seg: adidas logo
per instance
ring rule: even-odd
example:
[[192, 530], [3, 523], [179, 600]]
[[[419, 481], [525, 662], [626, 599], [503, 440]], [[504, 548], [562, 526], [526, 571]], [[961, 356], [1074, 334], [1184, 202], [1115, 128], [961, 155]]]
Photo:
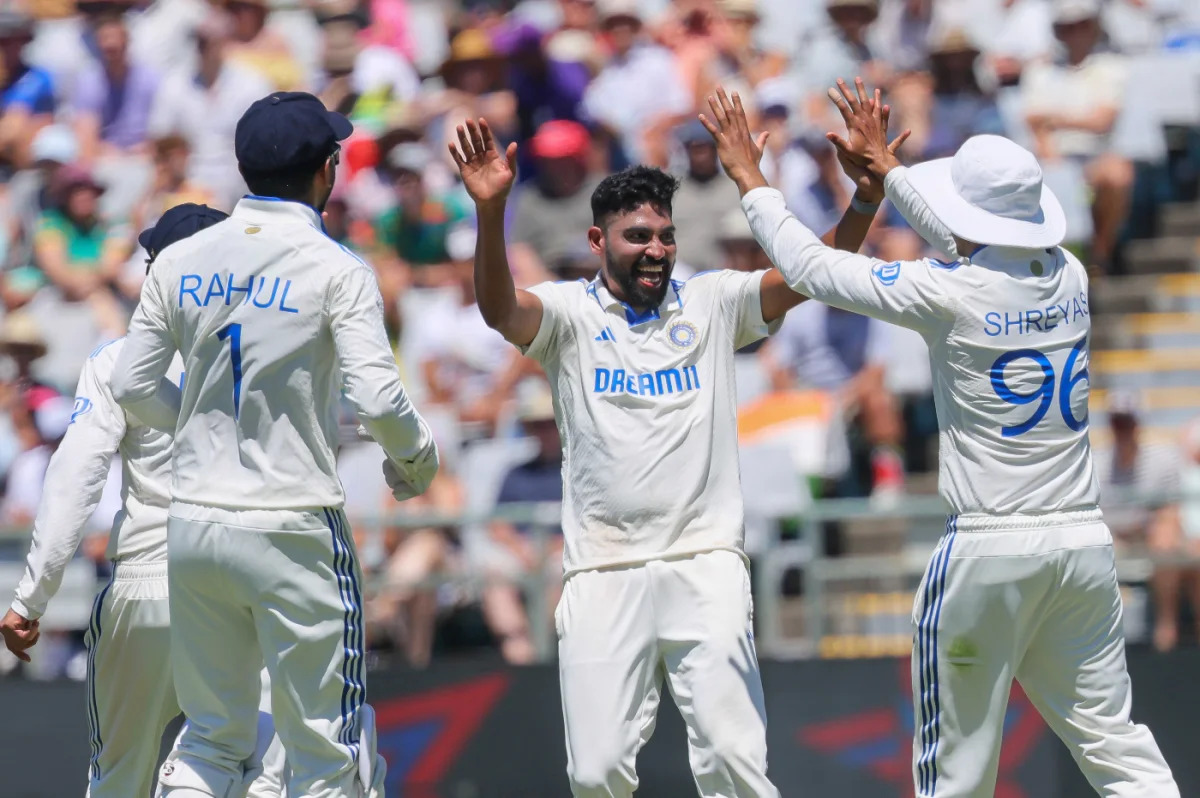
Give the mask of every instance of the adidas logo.
[[614, 341], [615, 339], [612, 333], [610, 328], [607, 327], [603, 329], [600, 335], [596, 336], [593, 340], [600, 341]]

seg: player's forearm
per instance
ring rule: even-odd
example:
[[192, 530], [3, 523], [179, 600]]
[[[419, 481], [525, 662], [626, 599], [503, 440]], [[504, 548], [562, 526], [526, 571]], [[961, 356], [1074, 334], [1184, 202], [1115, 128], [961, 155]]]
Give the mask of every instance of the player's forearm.
[[859, 252], [875, 218], [877, 206], [865, 211], [859, 211], [852, 203], [846, 209], [835, 228], [821, 237], [822, 243], [840, 250], [851, 252]]
[[862, 256], [830, 248], [788, 211], [781, 194], [773, 189], [765, 189], [743, 197], [742, 203], [755, 238], [791, 288], [797, 292], [821, 301], [837, 300], [841, 297], [835, 275], [841, 261], [870, 260]]
[[516, 288], [508, 262], [504, 232], [504, 204], [477, 207], [478, 219], [478, 235], [475, 254], [474, 279], [478, 305], [485, 322], [490, 327], [504, 333], [518, 311]]
[[942, 253], [952, 258], [959, 257], [953, 234], [933, 213], [925, 201], [912, 187], [907, 178], [907, 169], [901, 166], [889, 171], [884, 181], [886, 196], [922, 239]]
[[12, 606], [17, 613], [28, 619], [39, 619], [60, 586], [65, 569], [78, 548], [84, 526], [98, 505], [108, 476], [111, 459], [117, 447], [103, 435], [85, 429], [70, 431], [52, 458], [46, 473], [42, 497], [34, 524], [33, 536], [24, 575], [17, 589]]

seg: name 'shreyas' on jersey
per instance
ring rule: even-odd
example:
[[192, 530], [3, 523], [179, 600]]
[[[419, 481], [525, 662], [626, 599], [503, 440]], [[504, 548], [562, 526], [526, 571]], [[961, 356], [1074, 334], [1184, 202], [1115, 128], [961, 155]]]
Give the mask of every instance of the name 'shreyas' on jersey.
[[526, 352], [544, 365], [551, 384], [564, 451], [564, 506], [565, 564], [567, 572], [708, 550], [741, 548], [743, 517], [737, 458], [736, 399], [734, 394], [733, 359], [735, 350], [767, 334], [759, 295], [762, 273], [705, 272], [685, 282], [672, 280], [662, 304], [640, 314], [613, 297], [599, 278], [591, 282], [547, 283], [532, 288], [544, 304], [541, 328]]
[[[1032, 514], [1095, 508], [1099, 499], [1087, 433], [1089, 307], [1086, 270], [1072, 254], [1060, 248], [1045, 250], [984, 247], [962, 259], [885, 263], [868, 257], [828, 249], [788, 211], [779, 192], [766, 188], [749, 191], [742, 200], [756, 238], [793, 288], [820, 301], [919, 331], [928, 344], [940, 433], [939, 489], [955, 513]], [[953, 241], [897, 169], [888, 175], [887, 195], [928, 242]]]
[[278, 510], [340, 506], [345, 499], [336, 471], [338, 403], [342, 387], [367, 428], [395, 463], [415, 462], [433, 444], [428, 429], [407, 400], [383, 323], [382, 297], [372, 268], [324, 234], [317, 212], [299, 202], [243, 197], [228, 219], [173, 245], [160, 256], [146, 281], [141, 302], [130, 327], [126, 351], [128, 372], [118, 376], [118, 398], [135, 408], [145, 392], [150, 373], [161, 367], [159, 348], [173, 345], [182, 353], [187, 374], [176, 443], [173, 493], [177, 502], [218, 508]]

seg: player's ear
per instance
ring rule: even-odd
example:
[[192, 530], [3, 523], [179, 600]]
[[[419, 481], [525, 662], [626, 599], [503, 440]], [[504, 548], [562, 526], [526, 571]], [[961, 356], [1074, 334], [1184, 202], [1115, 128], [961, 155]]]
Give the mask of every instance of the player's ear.
[[605, 238], [603, 229], [598, 226], [592, 226], [588, 231], [587, 235], [590, 248], [593, 253], [602, 256], [605, 250]]

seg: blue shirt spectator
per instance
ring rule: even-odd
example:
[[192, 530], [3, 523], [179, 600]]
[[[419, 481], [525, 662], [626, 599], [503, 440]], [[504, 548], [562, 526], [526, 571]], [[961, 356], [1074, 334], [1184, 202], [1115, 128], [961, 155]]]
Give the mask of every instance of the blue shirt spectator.
[[0, 110], [5, 111], [16, 108], [20, 108], [32, 114], [48, 114], [53, 112], [55, 108], [54, 84], [51, 74], [46, 70], [35, 67], [23, 67], [23, 70], [15, 80], [7, 85], [0, 97]]

